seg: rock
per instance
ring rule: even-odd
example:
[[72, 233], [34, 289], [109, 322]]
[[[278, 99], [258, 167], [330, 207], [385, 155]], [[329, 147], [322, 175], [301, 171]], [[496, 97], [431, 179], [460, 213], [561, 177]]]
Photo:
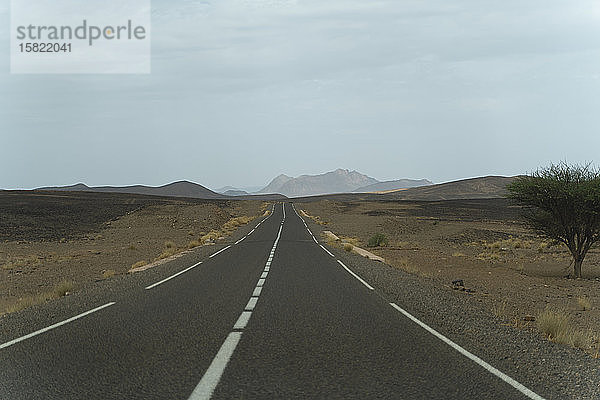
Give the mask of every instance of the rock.
[[456, 279], [458, 280], [453, 280], [452, 282], [453, 286], [456, 286], [454, 287], [460, 286], [464, 287], [464, 281], [461, 279]]

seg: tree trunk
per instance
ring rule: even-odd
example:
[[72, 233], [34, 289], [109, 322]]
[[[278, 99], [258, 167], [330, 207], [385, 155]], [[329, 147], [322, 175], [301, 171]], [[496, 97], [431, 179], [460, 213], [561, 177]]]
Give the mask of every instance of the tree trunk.
[[581, 278], [582, 276], [581, 270], [583, 259], [576, 258], [574, 261], [574, 278]]

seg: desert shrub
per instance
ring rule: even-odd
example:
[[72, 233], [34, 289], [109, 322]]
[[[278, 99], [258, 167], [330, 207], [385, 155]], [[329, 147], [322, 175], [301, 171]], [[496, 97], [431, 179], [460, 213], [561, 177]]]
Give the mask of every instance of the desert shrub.
[[390, 243], [384, 233], [377, 233], [371, 237], [368, 242], [368, 246], [371, 247], [375, 247], [386, 246]]
[[353, 245], [349, 243], [345, 243], [343, 248], [344, 248], [345, 251], [350, 252], [352, 251], [354, 246]]

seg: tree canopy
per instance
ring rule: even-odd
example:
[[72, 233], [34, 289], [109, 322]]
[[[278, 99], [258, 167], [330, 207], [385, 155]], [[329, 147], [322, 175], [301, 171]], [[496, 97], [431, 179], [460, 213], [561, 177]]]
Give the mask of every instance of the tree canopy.
[[513, 199], [525, 206], [525, 217], [530, 226], [538, 233], [551, 239], [564, 243], [568, 248], [573, 258], [574, 263], [573, 276], [580, 279], [583, 260], [590, 249], [600, 238], [600, 172], [589, 164], [585, 166], [562, 164], [553, 164], [549, 167], [541, 169], [527, 176], [520, 176], [507, 187], [509, 193], [508, 197]]

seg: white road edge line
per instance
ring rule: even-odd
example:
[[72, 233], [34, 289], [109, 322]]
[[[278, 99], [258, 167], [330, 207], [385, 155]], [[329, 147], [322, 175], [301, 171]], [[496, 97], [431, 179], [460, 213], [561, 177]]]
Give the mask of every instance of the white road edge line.
[[151, 289], [174, 278], [192, 269], [201, 264], [202, 264], [202, 261], [199, 262], [189, 267], [170, 276], [160, 281], [146, 287], [144, 288], [147, 290]]
[[230, 248], [232, 246], [230, 245], [229, 245], [224, 248], [210, 255], [209, 258], [211, 258]]
[[242, 332], [231, 332], [227, 337], [208, 369], [194, 390], [188, 400], [209, 400], [221, 377], [241, 338]]
[[244, 237], [243, 237], [237, 241], [235, 242], [235, 246], [236, 245], [243, 241], [246, 237], [245, 235]]
[[412, 315], [394, 303], [388, 303], [405, 316], [436, 337], [466, 357], [478, 364], [491, 373], [510, 385], [529, 398], [536, 400], [544, 400], [544, 398], [529, 389], [509, 376], [500, 371], [483, 360], [452, 341]]
[[348, 272], [358, 280], [369, 289], [372, 290], [374, 290], [374, 288], [361, 278], [348, 268], [342, 261], [338, 260], [336, 261]]
[[65, 320], [41, 329], [21, 337], [15, 339], [0, 345], [0, 349], [3, 349], [25, 340], [46, 332], [76, 320], [115, 304], [117, 302], [110, 302], [103, 305], [75, 316]]
[[319, 244], [322, 249], [330, 255], [330, 256], [335, 258], [335, 256], [321, 244]]

